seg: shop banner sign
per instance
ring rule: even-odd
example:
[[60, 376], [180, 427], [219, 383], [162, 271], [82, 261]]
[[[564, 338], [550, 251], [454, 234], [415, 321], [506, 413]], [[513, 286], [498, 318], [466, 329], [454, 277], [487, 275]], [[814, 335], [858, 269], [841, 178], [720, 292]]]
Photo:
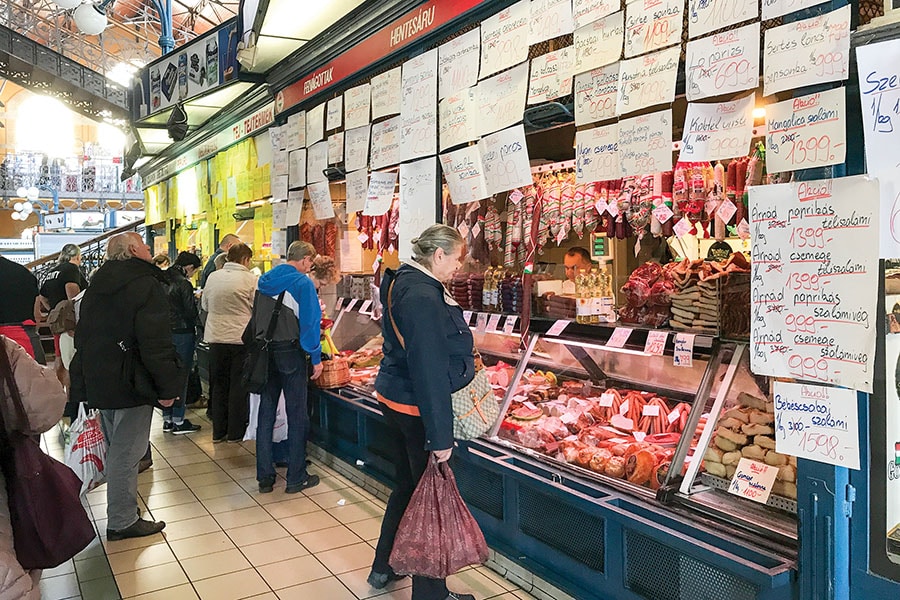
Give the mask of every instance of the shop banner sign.
[[734, 25], [748, 20], [755, 19], [759, 16], [759, 7], [757, 2], [748, 2], [744, 0], [689, 0], [688, 31], [691, 39], [704, 35], [713, 31]]
[[531, 64], [531, 72], [527, 105], [539, 104], [572, 94], [572, 87], [574, 63], [574, 48], [570, 46], [532, 59]]
[[372, 169], [378, 169], [398, 164], [400, 160], [400, 117], [398, 116], [372, 125], [371, 164]]
[[459, 90], [471, 87], [477, 84], [479, 73], [480, 47], [481, 39], [479, 30], [474, 29], [451, 40], [438, 48], [439, 84], [438, 98], [443, 99]]
[[290, 191], [288, 195], [287, 212], [286, 216], [287, 226], [294, 226], [298, 224], [300, 219], [304, 198], [304, 194], [303, 190], [297, 190], [293, 191]]
[[326, 131], [331, 131], [340, 127], [342, 123], [343, 103], [343, 96], [339, 96], [329, 100], [328, 99], [326, 113]]
[[845, 162], [846, 148], [846, 114], [845, 89], [843, 87], [772, 104], [766, 107], [767, 138], [766, 143], [766, 166], [769, 174], [839, 164]]
[[400, 181], [398, 234], [399, 242], [399, 259], [404, 262], [412, 258], [411, 245], [410, 241], [436, 222], [437, 190], [437, 163], [435, 157], [429, 157], [418, 161], [400, 164]]
[[520, 187], [530, 186], [533, 182], [525, 135], [524, 126], [521, 124], [480, 139], [478, 146], [481, 154], [487, 190], [488, 194], [497, 194]]
[[345, 147], [345, 170], [352, 171], [365, 168], [368, 164], [371, 126], [367, 124], [353, 129], [348, 129], [345, 133], [344, 139]]
[[753, 135], [753, 113], [756, 97], [754, 93], [743, 99], [731, 102], [706, 104], [688, 103], [679, 162], [709, 162], [748, 155]]
[[851, 5], [846, 5], [836, 10], [813, 18], [783, 25], [766, 31], [763, 64], [764, 95], [768, 96], [777, 92], [846, 79], [849, 74]]
[[762, 0], [762, 19], [767, 20], [776, 18], [788, 14], [809, 8], [823, 3], [823, 0]]
[[402, 74], [400, 66], [383, 74], [373, 77], [371, 81], [372, 90], [372, 116], [373, 120], [386, 116], [399, 114], [401, 109]]
[[289, 152], [289, 189], [295, 189], [305, 187], [307, 183], [306, 177], [307, 159], [307, 149], [300, 149]]
[[615, 123], [610, 125], [576, 132], [576, 183], [590, 183], [621, 178], [621, 168], [618, 155], [619, 149], [619, 125]]
[[756, 22], [744, 27], [688, 42], [685, 62], [686, 94], [689, 101], [758, 88], [759, 74], [760, 23]]
[[348, 130], [368, 125], [370, 122], [371, 88], [370, 83], [366, 83], [347, 90], [344, 94], [344, 128]]
[[528, 72], [529, 64], [525, 62], [518, 66], [489, 79], [481, 81], [477, 87], [477, 91], [479, 106], [479, 131], [481, 135], [486, 135], [520, 122], [523, 118], [528, 87]]
[[367, 193], [366, 202], [363, 214], [367, 216], [380, 216], [386, 213], [390, 209], [393, 199], [397, 181], [397, 171], [386, 172], [374, 171], [370, 175]]
[[575, 94], [574, 98], [575, 108], [575, 125], [579, 126], [616, 117], [616, 101], [619, 89], [619, 63], [614, 63], [603, 67], [574, 76]]
[[857, 391], [850, 389], [804, 384], [787, 383], [775, 380], [773, 384], [775, 415], [775, 430], [776, 452], [796, 457], [853, 469], [860, 469], [859, 448]]
[[528, 43], [532, 45], [566, 35], [572, 34], [575, 28], [571, 0], [531, 0], [530, 7], [530, 29]]
[[481, 155], [478, 146], [470, 146], [445, 154], [440, 155], [441, 167], [449, 189], [451, 200], [455, 205], [471, 203], [488, 197], [487, 189]]
[[609, 15], [619, 10], [621, 6], [621, 0], [573, 0], [572, 5], [574, 23], [576, 28], [580, 28]]
[[321, 103], [306, 112], [306, 143], [308, 147], [324, 139], [325, 119], [325, 103]]
[[400, 161], [406, 161], [437, 153], [437, 97], [438, 79], [437, 75], [438, 55], [437, 48], [404, 62], [402, 69], [401, 135]]
[[321, 141], [308, 148], [307, 153], [307, 182], [312, 183], [326, 181], [327, 178], [324, 172], [328, 167], [328, 141]]
[[301, 148], [305, 148], [307, 140], [306, 133], [306, 114], [304, 110], [288, 117], [287, 125], [287, 150], [295, 150]]
[[886, 42], [857, 46], [856, 51], [865, 144], [867, 169], [869, 173], [878, 173], [884, 170], [900, 167], [900, 157], [896, 151], [900, 146], [900, 38]]
[[441, 100], [439, 106], [439, 144], [441, 153], [448, 148], [472, 141], [477, 140], [479, 136], [479, 119], [477, 90], [476, 86], [462, 90], [459, 94], [449, 95]]
[[878, 266], [879, 191], [878, 181], [864, 176], [749, 187], [752, 253], [751, 298], [751, 366], [755, 374], [798, 379], [813, 383], [837, 385], [872, 393], [875, 344]]
[[327, 180], [322, 182], [312, 183], [307, 189], [314, 212], [316, 220], [330, 219], [335, 216], [330, 191], [330, 184]]
[[622, 55], [625, 34], [624, 11], [620, 11], [576, 29], [574, 33], [575, 61], [575, 74], [605, 66], [618, 61]]
[[635, 176], [672, 170], [672, 112], [670, 108], [662, 111], [618, 121], [619, 141], [619, 157], [621, 168], [621, 177]]
[[364, 168], [359, 170], [348, 172], [346, 178], [347, 193], [346, 204], [346, 211], [348, 215], [364, 210], [366, 202], [368, 189], [368, 170]]
[[664, 48], [681, 42], [683, 29], [685, 0], [653, 0], [628, 4], [626, 11], [625, 24], [625, 42], [624, 55], [629, 58]]
[[497, 14], [483, 21], [480, 28], [481, 34], [480, 63], [480, 77], [486, 77], [528, 60], [529, 46], [528, 39], [530, 23], [530, 0], [521, 0]]
[[680, 57], [680, 46], [628, 60], [620, 61], [619, 92], [617, 104], [617, 114], [622, 115], [659, 104], [670, 104], [674, 101], [675, 87]]

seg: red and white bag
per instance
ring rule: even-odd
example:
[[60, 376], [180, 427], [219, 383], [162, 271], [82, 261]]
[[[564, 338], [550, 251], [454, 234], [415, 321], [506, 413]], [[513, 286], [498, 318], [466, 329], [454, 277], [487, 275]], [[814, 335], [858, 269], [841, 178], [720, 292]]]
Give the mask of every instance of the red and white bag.
[[65, 464], [71, 468], [82, 481], [81, 496], [105, 482], [105, 465], [108, 446], [101, 428], [100, 413], [96, 410], [86, 411], [84, 403], [80, 403], [78, 416], [71, 426], [69, 432], [70, 436], [65, 448]]

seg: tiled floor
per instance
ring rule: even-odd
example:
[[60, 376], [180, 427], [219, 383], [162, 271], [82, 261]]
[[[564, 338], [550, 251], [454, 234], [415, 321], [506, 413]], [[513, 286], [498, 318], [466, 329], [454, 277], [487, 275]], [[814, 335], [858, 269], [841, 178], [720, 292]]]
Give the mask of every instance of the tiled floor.
[[[45, 573], [41, 582], [43, 600], [139, 598], [143, 600], [195, 600], [282, 599], [352, 600], [374, 598], [401, 600], [411, 598], [410, 579], [405, 579], [383, 590], [372, 590], [366, 582], [385, 504], [318, 461], [309, 470], [322, 478], [321, 484], [301, 494], [285, 495], [282, 478], [274, 493], [262, 495], [257, 492], [253, 443], [212, 445], [211, 426], [201, 411], [188, 413], [191, 420], [204, 428], [196, 434], [177, 436], [162, 433], [161, 417], [157, 413], [150, 439], [154, 449], [154, 466], [139, 476], [140, 503], [145, 517], [167, 522], [165, 532], [150, 537], [110, 542], [106, 540], [105, 486], [93, 491], [86, 497], [100, 536], [72, 561]], [[532, 599], [530, 595], [484, 566], [465, 570], [448, 579], [451, 590], [472, 593], [480, 600], [491, 598], [501, 600]], [[62, 455], [62, 443], [55, 429], [44, 437], [46, 446], [55, 457]]]

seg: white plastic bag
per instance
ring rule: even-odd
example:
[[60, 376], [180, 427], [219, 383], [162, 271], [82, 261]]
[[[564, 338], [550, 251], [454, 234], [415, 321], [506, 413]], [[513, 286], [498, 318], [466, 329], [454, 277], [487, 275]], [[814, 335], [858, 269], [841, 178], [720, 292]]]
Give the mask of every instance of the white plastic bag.
[[[277, 408], [275, 422], [273, 432], [273, 443], [277, 443], [287, 439], [288, 435], [285, 402], [285, 398], [282, 391]], [[251, 393], [249, 397], [249, 422], [243, 440], [256, 440], [256, 433], [260, 400], [260, 395]]]
[[64, 461], [79, 477], [82, 481], [81, 496], [105, 482], [105, 465], [107, 449], [107, 443], [102, 432], [100, 420], [100, 413], [96, 410], [86, 411], [84, 403], [80, 403], [78, 416], [71, 426], [69, 432], [70, 436], [65, 448]]

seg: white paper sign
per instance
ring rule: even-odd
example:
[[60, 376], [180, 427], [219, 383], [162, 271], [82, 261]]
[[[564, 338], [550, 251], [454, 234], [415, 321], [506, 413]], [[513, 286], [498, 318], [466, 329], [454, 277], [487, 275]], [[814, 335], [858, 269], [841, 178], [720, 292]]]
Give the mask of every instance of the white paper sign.
[[679, 161], [686, 162], [709, 162], [747, 155], [752, 141], [753, 133], [753, 113], [756, 97], [754, 93], [747, 97], [731, 102], [707, 104], [689, 103], [686, 116]]
[[346, 203], [346, 210], [349, 215], [364, 210], [368, 191], [368, 172], [365, 168], [359, 170], [349, 172], [346, 177], [347, 194]]
[[880, 243], [879, 258], [895, 258], [900, 256], [900, 169], [897, 168], [869, 174], [878, 178], [880, 190]]
[[689, 101], [757, 88], [759, 79], [759, 63], [760, 23], [756, 22], [744, 27], [688, 42], [685, 62], [686, 90]]
[[289, 116], [287, 126], [287, 150], [293, 150], [305, 147], [307, 143], [306, 118], [306, 113], [302, 111]]
[[837, 88], [766, 106], [767, 139], [766, 144], [766, 166], [769, 173], [776, 173], [843, 163], [846, 155], [846, 121], [845, 88]]
[[674, 47], [665, 50], [620, 62], [619, 87], [619, 94], [617, 102], [617, 114], [622, 115], [659, 104], [671, 104], [674, 99], [676, 81], [680, 56], [680, 47]]
[[482, 136], [514, 124], [520, 122], [523, 117], [528, 87], [528, 76], [529, 66], [527, 62], [489, 79], [481, 81], [477, 87], [477, 91], [479, 106], [479, 129]]
[[410, 241], [436, 222], [437, 190], [437, 164], [434, 156], [414, 162], [400, 164], [400, 186], [398, 231], [399, 243], [399, 260], [404, 261], [412, 259], [412, 250]]
[[328, 140], [328, 163], [331, 165], [343, 162], [344, 158], [344, 132], [342, 131], [329, 135]]
[[368, 125], [370, 121], [371, 87], [369, 82], [350, 89], [344, 93], [344, 127], [347, 130]]
[[623, 348], [627, 342], [633, 330], [631, 328], [621, 327], [616, 327], [606, 344], [606, 346], [617, 348]]
[[573, 17], [571, 0], [531, 0], [530, 7], [530, 29], [528, 43], [532, 45], [548, 40], [573, 33], [575, 26]]
[[287, 226], [294, 226], [298, 224], [302, 210], [304, 195], [302, 190], [290, 191], [288, 197], [286, 220]]
[[868, 392], [872, 390], [876, 333], [878, 269], [879, 191], [878, 180], [857, 176], [795, 183], [749, 187], [752, 255], [751, 300], [751, 364], [754, 373], [843, 386]]
[[478, 99], [476, 86], [462, 90], [459, 94], [451, 94], [441, 100], [439, 106], [439, 145], [442, 152], [448, 148], [478, 139], [479, 135]]
[[372, 78], [371, 82], [371, 99], [372, 119], [378, 119], [385, 116], [399, 114], [401, 109], [401, 99], [402, 81], [401, 66]]
[[564, 330], [571, 322], [567, 320], [557, 320], [548, 330], [545, 335], [548, 336], [557, 336], [561, 334]]
[[685, 0], [654, 0], [641, 2], [636, 1], [627, 5], [625, 21], [625, 46], [624, 53], [627, 58], [664, 48], [677, 43], [680, 44], [682, 37]]
[[644, 352], [651, 355], [658, 356], [664, 355], [666, 345], [668, 337], [668, 331], [652, 330], [648, 332], [645, 345]]
[[370, 176], [365, 208], [364, 209], [364, 215], [369, 216], [379, 216], [384, 214], [390, 209], [393, 199], [397, 181], [397, 172], [383, 172], [373, 171]]
[[885, 42], [858, 46], [856, 50], [867, 168], [869, 173], [876, 173], [900, 167], [900, 158], [897, 154], [897, 149], [900, 145], [900, 39]]
[[532, 59], [527, 103], [530, 105], [543, 103], [547, 101], [566, 96], [572, 93], [574, 49], [570, 46]]
[[485, 332], [487, 327], [488, 317], [488, 313], [477, 313], [476, 318], [476, 332], [480, 334]]
[[361, 127], [346, 130], [344, 137], [345, 149], [344, 155], [345, 169], [348, 171], [363, 169], [368, 165], [371, 126], [367, 124]]
[[851, 8], [849, 4], [837, 10], [812, 18], [769, 29], [765, 32], [765, 43], [763, 58], [763, 73], [764, 95], [768, 96], [776, 92], [847, 79], [849, 71], [850, 47], [850, 26]]
[[514, 315], [508, 315], [504, 322], [503, 329], [503, 333], [508, 335], [514, 333], [516, 323], [518, 319], [518, 317]]
[[575, 61], [575, 73], [580, 73], [607, 65], [617, 61], [621, 58], [625, 34], [624, 11], [620, 11], [576, 29], [574, 33]]
[[619, 73], [619, 66], [617, 62], [604, 67], [586, 72], [575, 76], [574, 81], [575, 122], [577, 126], [613, 118], [616, 116], [616, 101], [619, 89], [618, 81]]
[[673, 364], [677, 367], [692, 367], [692, 363], [695, 335], [686, 333], [676, 333], [674, 344], [674, 349]]
[[822, 4], [822, 0], [762, 0], [762, 19], [765, 20], [773, 19], [787, 14]]
[[338, 96], [338, 97], [328, 100], [327, 104], [326, 125], [326, 131], [330, 131], [339, 128], [342, 122], [343, 104], [343, 96]]
[[400, 162], [400, 116], [372, 125], [371, 154], [371, 168], [377, 169], [395, 165]]
[[617, 122], [607, 126], [603, 126], [576, 132], [576, 183], [588, 183], [618, 179], [621, 175], [621, 168], [619, 160], [619, 127]]
[[498, 132], [486, 137], [479, 141], [478, 146], [481, 155], [484, 174], [488, 194], [496, 194], [520, 187], [531, 185], [533, 183], [524, 128], [522, 124]]
[[759, 14], [759, 7], [757, 2], [748, 2], [741, 0], [689, 0], [688, 30], [690, 38], [694, 38], [722, 28], [728, 27], [741, 22], [756, 18]]
[[285, 150], [273, 150], [270, 172], [270, 176], [289, 174], [289, 152]]
[[574, 22], [576, 28], [582, 27], [599, 19], [619, 10], [621, 6], [621, 0], [573, 0], [572, 5]]
[[776, 449], [778, 453], [854, 469], [860, 469], [859, 451], [857, 392], [854, 390], [806, 384], [797, 384], [774, 381], [773, 386], [775, 413], [775, 431]]
[[487, 191], [480, 151], [477, 146], [469, 146], [452, 152], [440, 155], [441, 167], [449, 188], [452, 204], [464, 204], [480, 200], [490, 195]]
[[335, 214], [333, 208], [330, 192], [330, 185], [328, 181], [324, 181], [310, 184], [307, 189], [316, 219], [318, 220], [334, 218]]
[[294, 189], [306, 187], [307, 149], [299, 149], [289, 152], [289, 188]]
[[438, 48], [439, 80], [439, 90], [438, 97], [442, 99], [463, 89], [475, 86], [478, 80], [479, 68], [481, 35], [479, 29], [474, 29], [449, 41]]
[[480, 77], [484, 78], [512, 66], [527, 60], [529, 47], [528, 39], [530, 22], [530, 0], [521, 0], [497, 14], [483, 21], [481, 25], [480, 70]]
[[284, 230], [272, 230], [271, 250], [272, 254], [281, 257], [286, 256], [287, 245], [286, 240], [286, 236], [287, 232]]
[[490, 314], [488, 321], [486, 330], [490, 332], [496, 332], [502, 315], [498, 313]]
[[280, 176], [275, 176], [270, 179], [270, 189], [273, 200], [286, 200], [288, 193], [288, 176], [284, 175], [278, 175]]
[[437, 76], [438, 54], [437, 48], [405, 61], [402, 67], [401, 130], [400, 159], [404, 161], [435, 154], [437, 150], [437, 92], [438, 80]]
[[325, 103], [322, 103], [307, 111], [306, 112], [306, 145], [308, 147], [324, 139], [325, 119]]
[[469, 325], [471, 321], [471, 318], [473, 314], [473, 312], [469, 310], [464, 310], [463, 313], [463, 319], [466, 324]]
[[278, 202], [272, 204], [272, 225], [273, 229], [285, 229], [287, 226], [287, 202]]
[[747, 458], [741, 458], [735, 472], [728, 489], [729, 493], [763, 504], [767, 502], [779, 471], [779, 467], [771, 466], [761, 462], [751, 460]]
[[327, 177], [325, 176], [324, 171], [328, 166], [328, 141], [322, 141], [312, 145], [307, 150], [307, 182], [312, 183], [326, 181]]
[[671, 170], [672, 166], [672, 119], [671, 108], [658, 112], [622, 120], [618, 123], [619, 141], [619, 160], [621, 167], [621, 177], [635, 176]]

